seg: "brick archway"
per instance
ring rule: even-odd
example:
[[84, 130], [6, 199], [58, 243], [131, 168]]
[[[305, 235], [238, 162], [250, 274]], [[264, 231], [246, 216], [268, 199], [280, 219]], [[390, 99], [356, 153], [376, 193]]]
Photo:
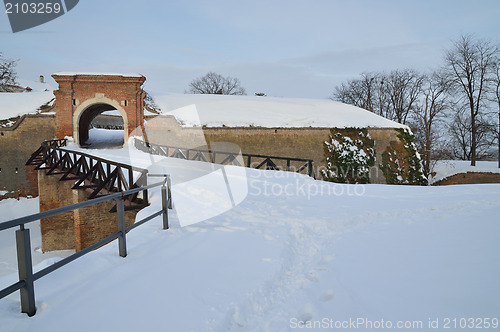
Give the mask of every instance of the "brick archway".
[[126, 142], [129, 136], [135, 129], [144, 125], [144, 92], [141, 87], [147, 78], [139, 74], [125, 75], [116, 74], [64, 73], [57, 73], [52, 76], [59, 86], [54, 92], [56, 99], [55, 103], [56, 121], [56, 138], [63, 138], [71, 135], [79, 145], [88, 133], [88, 125], [93, 117], [106, 110], [115, 109], [119, 111], [123, 118], [125, 133], [124, 142]]
[[89, 137], [89, 133], [88, 129], [91, 122], [95, 117], [105, 111], [111, 110], [115, 110], [119, 111], [123, 119], [124, 131], [124, 143], [127, 143], [129, 133], [128, 128], [127, 112], [114, 100], [104, 97], [98, 97], [87, 100], [78, 106], [75, 111], [73, 117], [73, 138], [81, 147]]

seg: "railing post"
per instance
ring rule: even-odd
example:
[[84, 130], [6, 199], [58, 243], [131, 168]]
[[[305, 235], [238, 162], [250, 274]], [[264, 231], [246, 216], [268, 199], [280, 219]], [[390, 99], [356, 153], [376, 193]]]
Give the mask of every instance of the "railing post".
[[[144, 170], [141, 176], [142, 180], [140, 184], [137, 185], [142, 186], [148, 185], [147, 184], [147, 175], [148, 171], [146, 170]], [[148, 190], [144, 190], [143, 193], [143, 200], [145, 205], [148, 205], [149, 203], [149, 201]]]
[[127, 257], [126, 239], [125, 214], [124, 201], [124, 197], [123, 197], [121, 198], [116, 199], [117, 205], [117, 221], [118, 231], [122, 233], [121, 234], [118, 238], [119, 246], [119, 255], [122, 257]]
[[309, 160], [308, 163], [308, 169], [309, 173], [308, 171], [309, 175], [308, 173], [309, 176], [314, 178], [315, 180], [315, 177], [313, 165], [313, 161], [311, 160]]
[[169, 229], [168, 218], [168, 207], [167, 186], [166, 188], [165, 183], [167, 180], [166, 178], [162, 185], [161, 189], [162, 201], [163, 221], [163, 229]]
[[172, 205], [171, 187], [171, 180], [170, 175], [167, 175], [167, 180], [168, 196], [168, 209], [172, 209], [173, 208]]
[[23, 280], [25, 282], [25, 286], [20, 289], [21, 311], [28, 314], [28, 316], [33, 316], [36, 312], [34, 288], [34, 283], [32, 265], [32, 261], [29, 229], [24, 229], [24, 225], [21, 225], [21, 229], [16, 231], [16, 241], [18, 265], [19, 280]]

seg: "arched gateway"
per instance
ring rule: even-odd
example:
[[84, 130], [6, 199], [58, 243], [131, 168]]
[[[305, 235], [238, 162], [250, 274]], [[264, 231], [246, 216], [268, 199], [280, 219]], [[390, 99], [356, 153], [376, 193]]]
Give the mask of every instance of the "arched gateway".
[[56, 99], [55, 105], [56, 119], [56, 138], [63, 138], [71, 135], [78, 144], [83, 145], [89, 137], [89, 130], [92, 120], [104, 111], [116, 110], [122, 115], [124, 131], [124, 142], [128, 140], [128, 135], [144, 123], [144, 92], [141, 88], [146, 79], [142, 74], [114, 74], [80, 73], [57, 73], [52, 76], [59, 86], [58, 90], [54, 91]]

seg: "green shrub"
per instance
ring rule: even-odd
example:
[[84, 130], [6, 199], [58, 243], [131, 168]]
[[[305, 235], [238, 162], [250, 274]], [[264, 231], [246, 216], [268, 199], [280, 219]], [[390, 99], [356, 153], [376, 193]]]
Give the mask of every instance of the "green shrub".
[[354, 128], [336, 129], [332, 129], [328, 140], [324, 142], [324, 153], [326, 161], [326, 169], [322, 171], [323, 180], [333, 182], [354, 184], [359, 183], [370, 183], [369, 175], [370, 167], [375, 166], [375, 155], [374, 142], [368, 133], [366, 129]]
[[413, 142], [414, 138], [412, 134], [406, 129], [397, 129], [398, 133], [399, 142], [395, 141], [391, 142], [390, 146], [382, 154], [382, 162], [379, 167], [385, 175], [386, 181], [389, 184], [428, 185], [428, 181], [421, 163], [420, 157]]

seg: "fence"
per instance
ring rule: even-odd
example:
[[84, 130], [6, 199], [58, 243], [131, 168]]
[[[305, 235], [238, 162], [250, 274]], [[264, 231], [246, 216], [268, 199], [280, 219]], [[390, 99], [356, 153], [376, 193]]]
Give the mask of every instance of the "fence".
[[[270, 156], [253, 154], [241, 154], [231, 152], [184, 148], [145, 142], [136, 138], [134, 142], [135, 147], [140, 150], [151, 154], [184, 159], [189, 160], [195, 160], [221, 164], [229, 164], [259, 169], [293, 171], [299, 173], [304, 172], [311, 177], [315, 178], [313, 166], [313, 160], [309, 159]], [[243, 157], [243, 165], [237, 160], [240, 155]], [[277, 166], [279, 160], [283, 166], [281, 167]]]
[[[35, 281], [67, 264], [113, 240], [118, 239], [119, 247], [119, 254], [122, 258], [127, 256], [126, 237], [126, 233], [131, 230], [160, 215], [163, 215], [163, 229], [168, 229], [168, 208], [172, 209], [171, 193], [170, 189], [171, 185], [168, 175], [159, 175], [165, 177], [164, 181], [93, 199], [88, 201], [82, 202], [16, 219], [6, 222], [0, 223], [0, 231], [16, 227], [21, 227], [16, 232], [16, 243], [18, 262], [18, 267], [19, 281], [1, 290], [0, 291], [0, 299], [5, 297], [18, 290], [20, 291], [21, 305], [21, 311], [32, 317], [36, 312], [34, 282]], [[98, 242], [35, 273], [33, 271], [29, 230], [23, 226], [34, 221], [107, 201], [115, 200], [117, 204], [117, 232]], [[125, 201], [126, 197], [148, 189], [161, 186], [162, 200], [162, 209], [139, 221], [128, 227], [125, 227]]]

